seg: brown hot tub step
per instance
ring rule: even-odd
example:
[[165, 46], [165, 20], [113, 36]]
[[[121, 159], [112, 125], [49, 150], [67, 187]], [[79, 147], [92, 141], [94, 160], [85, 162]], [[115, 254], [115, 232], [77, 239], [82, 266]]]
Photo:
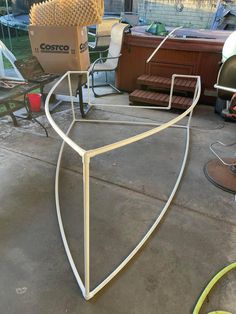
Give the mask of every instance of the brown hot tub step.
[[[171, 85], [171, 78], [169, 78], [158, 76], [144, 74], [139, 77], [138, 76], [137, 83], [140, 85], [144, 85], [151, 88], [165, 88], [170, 89]], [[192, 92], [194, 91], [196, 83], [196, 80], [192, 79], [175, 78], [174, 90]]]
[[[154, 92], [152, 91], [136, 90], [129, 95], [129, 99], [134, 105], [138, 103], [141, 103], [138, 105], [147, 104], [155, 106], [160, 106], [167, 107], [169, 102], [169, 95], [161, 93]], [[182, 109], [186, 109], [191, 106], [192, 102], [192, 98], [189, 98], [180, 96], [176, 96], [174, 95], [172, 99], [172, 108]]]

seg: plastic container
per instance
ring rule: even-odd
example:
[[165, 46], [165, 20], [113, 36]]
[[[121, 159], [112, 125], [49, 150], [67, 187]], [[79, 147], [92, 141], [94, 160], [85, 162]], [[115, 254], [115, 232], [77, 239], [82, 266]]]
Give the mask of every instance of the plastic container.
[[40, 111], [41, 103], [41, 94], [32, 93], [27, 95], [29, 100], [30, 107], [32, 112], [38, 112]]
[[236, 31], [234, 31], [234, 32], [230, 34], [228, 38], [226, 40], [223, 47], [222, 54], [222, 62], [224, 62], [233, 55], [235, 55], [236, 53]]

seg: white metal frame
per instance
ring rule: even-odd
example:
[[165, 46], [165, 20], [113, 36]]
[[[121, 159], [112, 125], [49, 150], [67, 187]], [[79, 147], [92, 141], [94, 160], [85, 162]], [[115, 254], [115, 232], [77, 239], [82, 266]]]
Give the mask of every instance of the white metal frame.
[[[58, 157], [55, 180], [55, 194], [57, 215], [61, 234], [67, 256], [71, 266], [73, 273], [85, 299], [89, 300], [105, 286], [111, 279], [117, 275], [140, 249], [148, 239], [162, 219], [171, 203], [176, 192], [182, 177], [186, 163], [189, 149], [190, 131], [190, 123], [193, 110], [199, 99], [201, 91], [201, 82], [199, 76], [177, 75], [173, 75], [170, 96], [170, 108], [171, 104], [175, 77], [187, 77], [196, 79], [196, 85], [192, 105], [180, 115], [169, 121], [163, 124], [153, 123], [121, 121], [92, 120], [82, 119], [76, 119], [74, 103], [71, 86], [71, 74], [82, 74], [87, 73], [87, 81], [89, 86], [89, 73], [84, 71], [69, 71], [62, 76], [53, 87], [48, 94], [45, 104], [46, 115], [50, 123], [53, 128], [63, 140]], [[90, 288], [90, 182], [90, 159], [96, 156], [141, 140], [158, 133], [169, 127], [174, 127], [186, 129], [186, 138], [185, 151], [181, 167], [175, 184], [166, 203], [161, 212], [148, 231], [137, 245], [121, 263], [118, 267], [114, 270], [98, 285], [92, 291]], [[62, 156], [65, 144], [66, 143], [82, 158], [83, 166], [83, 191], [84, 231], [84, 283], [82, 280], [75, 264], [69, 247], [64, 229], [60, 210], [59, 193], [59, 176]], [[114, 143], [90, 150], [85, 150], [73, 141], [69, 136], [71, 130], [75, 124], [80, 122], [91, 123], [123, 124], [140, 125], [149, 125], [155, 128]], [[66, 133], [61, 130], [51, 116], [49, 109], [49, 100], [55, 89], [66, 76], [68, 80], [73, 120]], [[175, 124], [181, 120], [188, 115], [190, 116], [186, 125]], [[96, 107], [99, 105], [90, 103], [90, 89], [88, 85], [88, 98], [90, 107]], [[126, 106], [122, 105], [123, 108], [130, 108], [133, 106]], [[150, 107], [134, 107], [137, 109]], [[155, 107], [155, 109], [164, 109], [161, 107]], [[117, 105], [109, 105], [111, 106], [118, 107]]]
[[[14, 63], [16, 60], [16, 59], [12, 52], [6, 47], [4, 43], [0, 40], [0, 77], [1, 79], [12, 80], [17, 80], [24, 81], [24, 79], [20, 72], [19, 72]], [[6, 73], [3, 60], [3, 56], [10, 62], [15, 72], [16, 76], [7, 76]]]

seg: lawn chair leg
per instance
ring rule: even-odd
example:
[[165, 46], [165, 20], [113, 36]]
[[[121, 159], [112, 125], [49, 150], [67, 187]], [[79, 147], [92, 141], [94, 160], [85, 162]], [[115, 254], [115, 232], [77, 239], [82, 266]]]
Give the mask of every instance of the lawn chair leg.
[[98, 96], [95, 91], [94, 88], [94, 73], [91, 73], [91, 80], [92, 78], [91, 82], [92, 80], [91, 88], [95, 97], [97, 97]]
[[82, 86], [79, 86], [77, 90], [77, 94], [79, 97], [79, 102], [80, 110], [82, 118], [85, 118], [88, 113], [92, 107], [88, 103], [84, 103], [83, 98]]
[[[48, 133], [46, 127], [34, 117], [33, 117], [31, 109], [28, 98], [27, 98], [25, 94], [24, 99], [25, 106], [28, 116], [27, 114], [27, 119], [31, 120], [35, 122], [43, 128], [46, 134], [46, 137], [48, 137]], [[41, 91], [42, 93], [42, 90]]]
[[32, 121], [36, 122], [37, 124], [41, 126], [44, 130], [47, 138], [48, 136], [49, 138], [48, 132], [45, 126], [35, 118], [33, 117], [32, 116]]
[[[96, 98], [106, 96], [118, 94], [123, 94], [123, 92], [121, 91], [112, 84], [110, 83], [108, 83], [107, 71], [105, 71], [106, 78], [106, 82], [105, 84], [101, 84], [95, 85], [94, 82], [94, 73], [91, 73], [92, 82], [91, 87], [92, 90], [94, 95]], [[110, 87], [115, 91], [113, 92], [102, 94], [97, 94], [95, 91], [95, 87], [105, 87], [108, 86]]]
[[[17, 126], [17, 124], [16, 117], [20, 118], [24, 120], [31, 120], [35, 122], [43, 128], [45, 132], [47, 137], [48, 137], [48, 133], [46, 127], [34, 117], [33, 116], [29, 102], [29, 101], [26, 95], [24, 95], [24, 106], [26, 110], [26, 117], [25, 115], [21, 115], [15, 116], [12, 114], [13, 115], [12, 120], [13, 118], [13, 122], [15, 126]], [[14, 118], [16, 122], [16, 125], [15, 125]]]
[[13, 121], [14, 126], [17, 127], [18, 127], [18, 123], [16, 118], [12, 112], [11, 111], [10, 115]]
[[79, 101], [79, 105], [82, 118], [86, 117], [85, 116], [84, 108], [83, 97], [82, 88], [81, 84], [78, 88]]
[[28, 97], [26, 96], [28, 95], [24, 95], [24, 100], [25, 108], [27, 112], [27, 119], [31, 120], [32, 118], [32, 113], [31, 108]]

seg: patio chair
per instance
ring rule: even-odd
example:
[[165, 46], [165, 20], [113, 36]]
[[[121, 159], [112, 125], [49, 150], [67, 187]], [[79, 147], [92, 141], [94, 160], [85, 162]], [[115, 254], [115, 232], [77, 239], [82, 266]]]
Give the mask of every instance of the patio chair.
[[[108, 52], [107, 57], [101, 57], [96, 60], [95, 61], [92, 65], [90, 69], [90, 73], [92, 80], [92, 82], [91, 87], [95, 97], [105, 96], [111, 94], [120, 94], [121, 92], [112, 84], [108, 82], [107, 73], [108, 72], [114, 71], [117, 69], [119, 60], [123, 38], [124, 31], [128, 29], [129, 25], [127, 24], [122, 23], [118, 23], [114, 25], [113, 26], [111, 32], [111, 39], [109, 47], [106, 52]], [[106, 76], [106, 80], [105, 83], [95, 85], [94, 82], [94, 73], [96, 72], [104, 72]], [[98, 94], [95, 92], [95, 88], [98, 87], [106, 87], [104, 86], [109, 86], [116, 92], [103, 94]]]
[[[209, 161], [204, 167], [204, 171], [206, 176], [210, 182], [224, 190], [232, 193], [236, 193], [236, 157], [230, 158], [221, 157], [219, 152], [218, 154], [219, 147], [224, 148], [236, 146], [236, 142], [228, 144], [218, 141], [211, 144], [210, 148], [213, 153], [217, 158]], [[236, 109], [235, 111], [236, 103], [236, 55], [233, 55], [224, 62], [219, 72], [216, 87], [218, 91], [218, 96], [219, 98], [227, 101], [226, 109], [223, 112], [224, 116], [235, 116], [235, 122], [236, 120]]]
[[91, 50], [90, 51], [91, 54], [95, 53], [99, 53], [99, 57], [101, 58], [102, 57], [104, 52], [109, 46], [111, 38], [111, 32], [112, 26], [120, 21], [120, 19], [118, 18], [104, 18], [101, 23], [96, 25], [96, 33], [88, 32], [90, 36], [94, 37], [94, 41], [92, 42], [88, 42], [88, 44]]
[[[12, 52], [8, 49], [2, 41], [0, 41], [0, 87], [1, 91], [0, 100], [0, 117], [8, 115], [11, 117], [15, 127], [18, 125], [14, 112], [22, 108], [27, 108], [25, 100], [21, 102], [19, 99], [15, 99], [15, 97], [9, 101], [9, 97], [6, 96], [11, 94], [14, 87], [21, 86], [21, 82], [24, 83], [24, 78], [18, 70], [14, 63], [16, 59]], [[11, 69], [7, 69], [5, 66], [5, 60], [11, 65]], [[7, 98], [7, 101], [4, 100]]]
[[[50, 81], [55, 79], [55, 75], [48, 74], [42, 76], [43, 72], [38, 71], [38, 65], [40, 68], [40, 65], [35, 57], [31, 57], [21, 60], [17, 60], [11, 51], [0, 41], [0, 117], [8, 115], [12, 118], [14, 126], [18, 126], [17, 120], [16, 118], [32, 120], [40, 125], [44, 130], [48, 137], [48, 133], [45, 127], [33, 116], [27, 95], [29, 93], [38, 88], [42, 91], [44, 85]], [[15, 114], [15, 112], [23, 108], [24, 108], [26, 112], [22, 114], [22, 113]], [[6, 69], [5, 65], [6, 65], [5, 61], [11, 64], [11, 69]], [[27, 73], [29, 75], [24, 75]]]

